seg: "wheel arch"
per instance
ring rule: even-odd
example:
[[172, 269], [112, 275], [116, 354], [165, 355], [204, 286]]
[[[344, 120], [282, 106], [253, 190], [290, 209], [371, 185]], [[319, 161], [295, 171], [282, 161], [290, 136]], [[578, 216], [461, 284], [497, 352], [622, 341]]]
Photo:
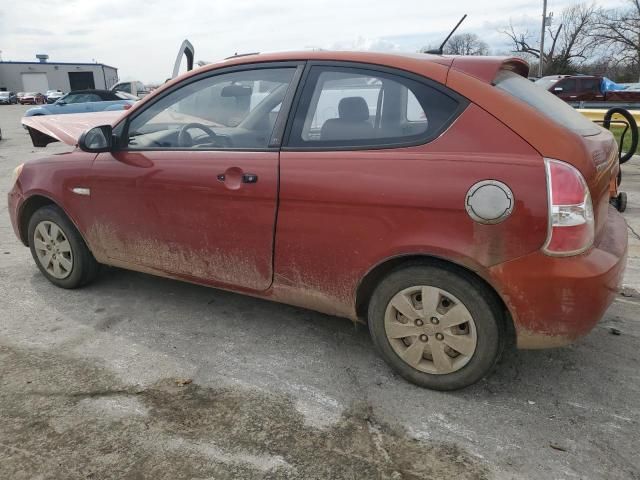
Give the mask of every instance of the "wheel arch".
[[20, 236], [20, 239], [25, 246], [29, 246], [28, 229], [29, 222], [33, 214], [39, 209], [48, 205], [53, 205], [60, 209], [67, 219], [71, 222], [89, 250], [91, 251], [91, 248], [85, 237], [74, 218], [70, 215], [60, 203], [48, 196], [41, 193], [35, 193], [26, 199], [25, 199], [19, 210], [18, 219], [18, 224]]
[[515, 345], [515, 327], [512, 315], [507, 304], [501, 296], [498, 290], [485, 278], [476, 271], [466, 266], [448, 259], [428, 254], [406, 254], [385, 259], [369, 270], [358, 284], [355, 297], [355, 307], [357, 318], [366, 319], [368, 306], [374, 290], [384, 277], [392, 271], [405, 266], [420, 265], [440, 266], [454, 271], [460, 274], [478, 280], [494, 298], [503, 313], [502, 317], [508, 342]]

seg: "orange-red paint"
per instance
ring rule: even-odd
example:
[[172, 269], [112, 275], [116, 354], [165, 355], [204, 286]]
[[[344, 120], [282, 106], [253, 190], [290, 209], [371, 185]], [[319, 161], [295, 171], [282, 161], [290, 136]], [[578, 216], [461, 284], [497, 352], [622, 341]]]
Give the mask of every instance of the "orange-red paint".
[[[410, 147], [353, 151], [157, 151], [90, 154], [79, 150], [27, 163], [9, 196], [9, 210], [16, 233], [25, 240], [21, 215], [26, 201], [38, 194], [53, 200], [70, 216], [99, 262], [241, 292], [356, 319], [356, 292], [367, 273], [390, 259], [412, 255], [435, 256], [472, 270], [496, 290], [512, 316], [520, 348], [560, 345], [588, 332], [603, 315], [621, 281], [626, 259], [627, 237], [623, 219], [608, 203], [610, 186], [617, 172], [613, 137], [606, 131], [592, 137], [580, 137], [490, 84], [500, 67], [525, 75], [528, 67], [519, 59], [447, 57], [346, 52], [299, 52], [238, 57], [193, 71], [161, 87], [128, 110], [105, 117], [98, 115], [30, 118], [27, 124], [58, 140], [74, 144], [82, 131], [93, 125], [118, 123], [143, 108], [164, 90], [202, 72], [233, 65], [275, 61], [339, 60], [380, 65], [409, 71], [445, 85], [467, 98], [471, 103], [442, 136], [427, 144]], [[540, 251], [547, 237], [548, 212], [544, 157], [570, 162], [584, 175], [592, 195], [596, 221], [595, 245], [579, 256], [550, 257]], [[512, 189], [516, 205], [510, 218], [494, 226], [475, 223], [464, 210], [465, 194], [474, 183], [487, 179], [500, 180]], [[249, 171], [260, 176], [257, 185], [234, 183], [233, 177]], [[91, 188], [91, 196], [77, 196], [70, 191], [77, 184]], [[604, 168], [596, 169], [592, 158], [597, 154], [609, 158]], [[219, 173], [226, 173], [228, 182], [216, 181]]]

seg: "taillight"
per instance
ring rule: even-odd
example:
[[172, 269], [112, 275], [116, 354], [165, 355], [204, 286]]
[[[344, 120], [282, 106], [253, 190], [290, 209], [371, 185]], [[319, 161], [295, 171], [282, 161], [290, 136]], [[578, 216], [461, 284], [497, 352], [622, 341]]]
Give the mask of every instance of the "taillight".
[[545, 163], [549, 204], [549, 228], [548, 237], [543, 250], [547, 255], [560, 256], [574, 255], [584, 252], [592, 245], [594, 238], [594, 218], [592, 202], [588, 187], [581, 173], [574, 167], [568, 164], [557, 160], [545, 159]]

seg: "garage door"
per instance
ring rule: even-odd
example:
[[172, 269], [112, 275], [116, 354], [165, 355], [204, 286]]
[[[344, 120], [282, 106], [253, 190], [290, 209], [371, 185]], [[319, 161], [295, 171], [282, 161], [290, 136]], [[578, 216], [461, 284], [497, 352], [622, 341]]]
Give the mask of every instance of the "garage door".
[[24, 92], [34, 92], [45, 93], [49, 88], [46, 73], [22, 73], [22, 83]]

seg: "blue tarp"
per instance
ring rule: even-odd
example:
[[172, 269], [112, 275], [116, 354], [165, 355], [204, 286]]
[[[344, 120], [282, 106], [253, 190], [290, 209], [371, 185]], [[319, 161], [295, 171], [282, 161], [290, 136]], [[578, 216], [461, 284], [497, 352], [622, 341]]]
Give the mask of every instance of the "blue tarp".
[[616, 83], [605, 77], [603, 77], [602, 84], [602, 90], [606, 92], [607, 91], [618, 91], [625, 90], [627, 87]]

